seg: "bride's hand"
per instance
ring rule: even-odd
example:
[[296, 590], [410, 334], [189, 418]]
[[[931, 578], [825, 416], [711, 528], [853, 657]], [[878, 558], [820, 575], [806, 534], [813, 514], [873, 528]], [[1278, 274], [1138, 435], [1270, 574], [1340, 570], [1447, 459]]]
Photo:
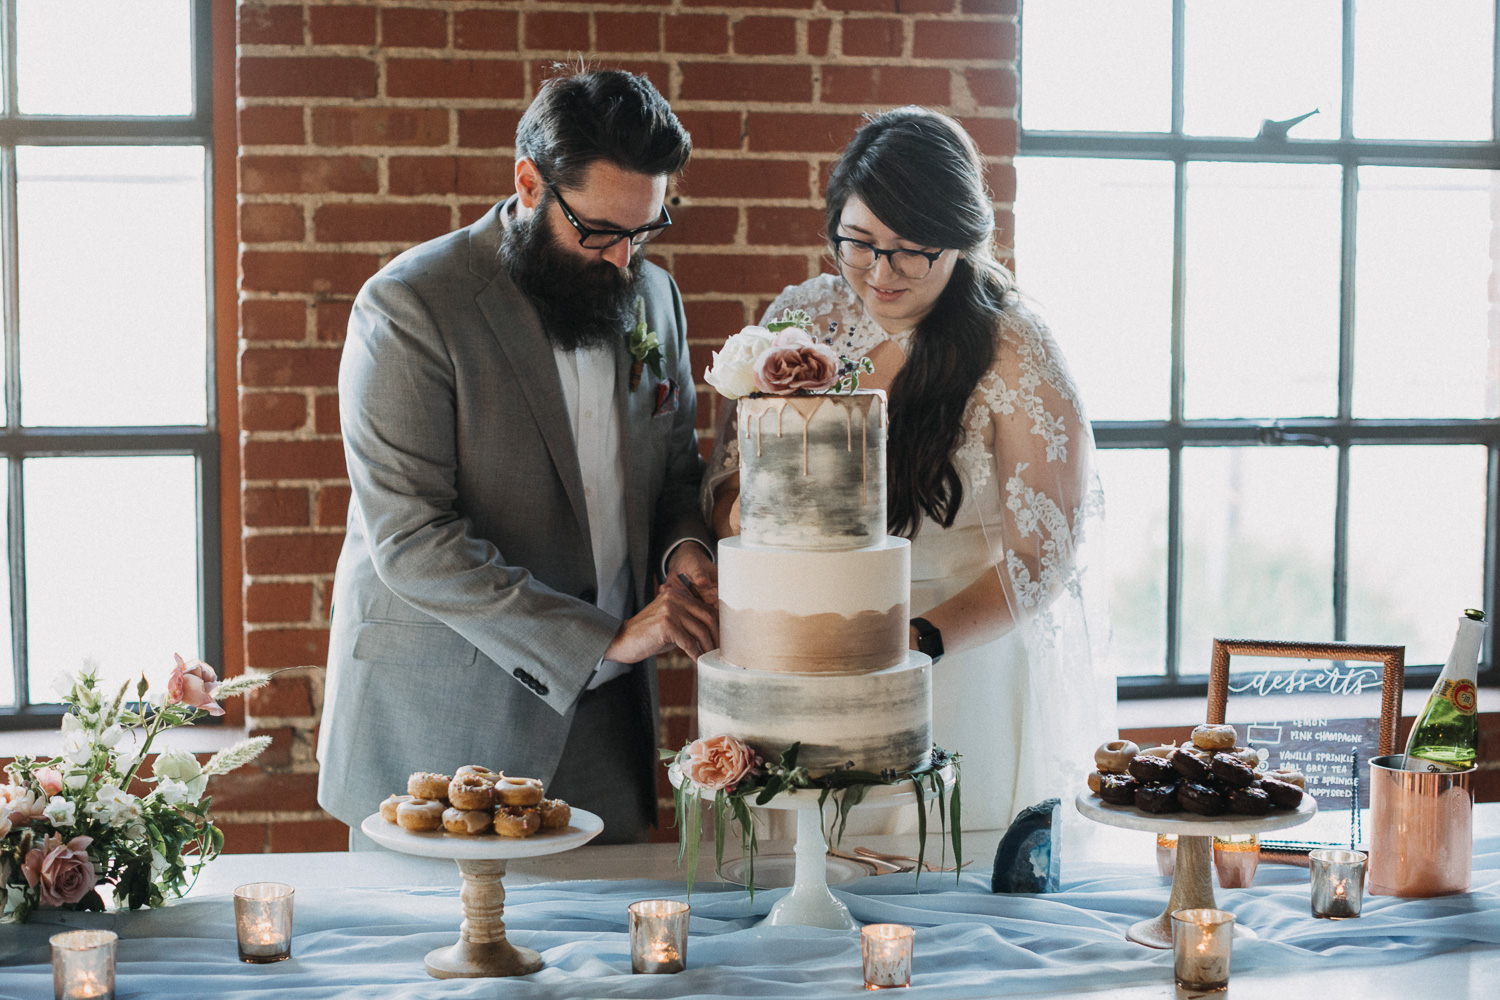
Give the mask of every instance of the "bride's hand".
[[737, 493], [730, 508], [728, 521], [729, 525], [729, 533], [733, 535], [739, 535], [741, 531], [740, 513], [741, 509], [739, 497]]

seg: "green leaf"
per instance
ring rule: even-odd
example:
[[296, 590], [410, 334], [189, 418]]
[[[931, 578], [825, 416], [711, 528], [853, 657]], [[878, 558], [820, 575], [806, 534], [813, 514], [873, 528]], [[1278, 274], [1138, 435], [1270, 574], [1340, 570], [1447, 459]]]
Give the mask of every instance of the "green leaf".
[[950, 808], [950, 817], [952, 825], [952, 841], [955, 853], [955, 879], [956, 883], [961, 881], [962, 868], [963, 862], [962, 845], [961, 798], [961, 771], [956, 756], [953, 760], [954, 776]]
[[690, 897], [695, 877], [699, 859], [701, 840], [702, 811], [701, 802], [695, 792], [685, 792], [684, 828], [683, 835], [686, 840], [686, 892]]
[[927, 827], [927, 820], [924, 790], [919, 776], [913, 775], [911, 779], [917, 800], [919, 846], [918, 861], [916, 868], [914, 884], [919, 884], [921, 874], [924, 868]]

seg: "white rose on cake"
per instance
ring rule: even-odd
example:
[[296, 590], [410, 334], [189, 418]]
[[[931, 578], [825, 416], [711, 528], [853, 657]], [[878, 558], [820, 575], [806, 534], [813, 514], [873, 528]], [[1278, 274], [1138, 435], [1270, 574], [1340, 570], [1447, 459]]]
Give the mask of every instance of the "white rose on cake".
[[727, 340], [722, 350], [713, 353], [711, 364], [704, 377], [706, 382], [727, 398], [736, 399], [741, 398], [756, 390], [754, 366], [758, 358], [771, 348], [776, 338], [771, 331], [759, 326], [747, 326]]

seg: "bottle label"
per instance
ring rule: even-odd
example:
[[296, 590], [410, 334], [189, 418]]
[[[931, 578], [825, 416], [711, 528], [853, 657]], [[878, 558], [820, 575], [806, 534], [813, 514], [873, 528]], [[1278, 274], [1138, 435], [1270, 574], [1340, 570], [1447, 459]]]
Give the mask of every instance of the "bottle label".
[[1404, 770], [1434, 773], [1445, 773], [1469, 770], [1473, 765], [1455, 765], [1419, 757], [1412, 755], [1407, 762]]
[[1476, 689], [1472, 680], [1462, 679], [1445, 681], [1439, 695], [1449, 701], [1462, 715], [1475, 715], [1477, 704]]

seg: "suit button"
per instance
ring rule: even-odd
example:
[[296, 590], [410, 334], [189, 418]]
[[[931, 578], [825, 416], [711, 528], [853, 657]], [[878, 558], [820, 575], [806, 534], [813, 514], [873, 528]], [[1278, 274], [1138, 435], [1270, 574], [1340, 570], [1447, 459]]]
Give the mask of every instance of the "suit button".
[[534, 689], [539, 695], [544, 696], [548, 694], [549, 690], [548, 686], [541, 682], [537, 682]]

